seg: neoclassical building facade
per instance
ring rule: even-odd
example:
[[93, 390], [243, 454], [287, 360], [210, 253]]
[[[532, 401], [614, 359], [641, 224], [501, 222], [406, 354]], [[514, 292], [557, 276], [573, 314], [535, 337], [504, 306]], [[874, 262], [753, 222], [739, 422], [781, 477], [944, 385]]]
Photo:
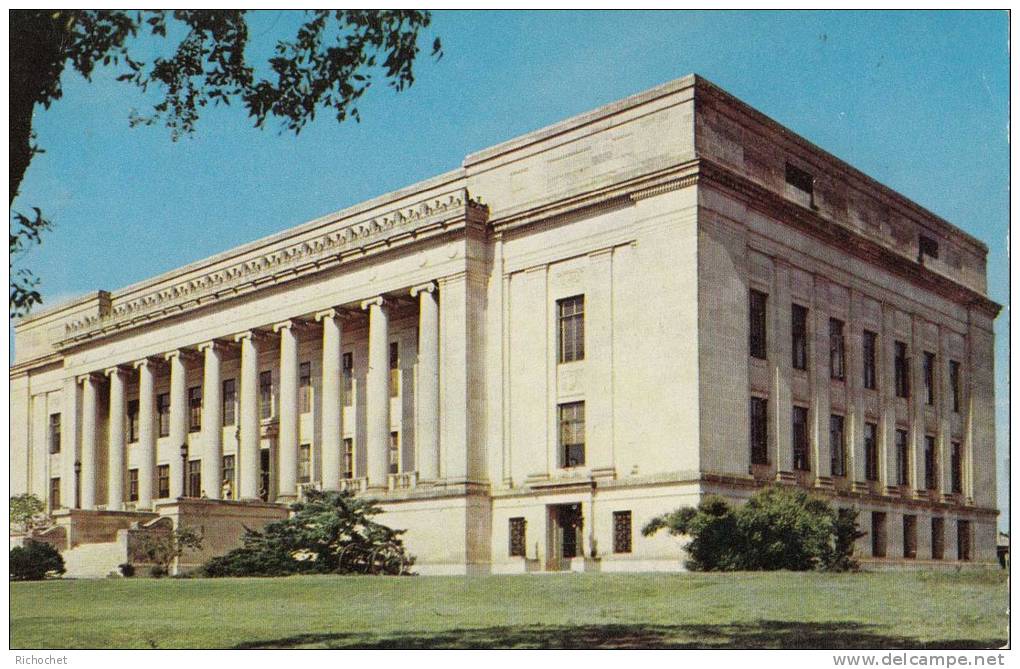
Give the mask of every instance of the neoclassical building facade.
[[305, 488], [346, 489], [381, 501], [386, 524], [403, 529], [419, 573], [681, 569], [680, 542], [667, 536], [642, 537], [647, 520], [714, 492], [739, 501], [767, 482], [801, 486], [861, 512], [860, 557], [875, 564], [995, 560], [996, 512], [992, 323], [1000, 308], [986, 296], [986, 245], [794, 134], [698, 76], [689, 76], [466, 157], [461, 168], [114, 292], [100, 291], [33, 314], [15, 324], [16, 359], [11, 369], [11, 488], [46, 499], [72, 565], [123, 561], [124, 533], [161, 519], [202, 527], [208, 555], [235, 545], [241, 528], [279, 518]]

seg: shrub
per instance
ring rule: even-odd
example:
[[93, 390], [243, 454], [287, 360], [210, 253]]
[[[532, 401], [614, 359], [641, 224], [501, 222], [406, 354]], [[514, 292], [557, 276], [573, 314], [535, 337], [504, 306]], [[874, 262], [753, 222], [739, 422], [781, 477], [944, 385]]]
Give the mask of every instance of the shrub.
[[146, 563], [157, 565], [152, 570], [152, 576], [159, 577], [169, 573], [174, 560], [181, 557], [188, 550], [201, 550], [203, 538], [194, 529], [187, 527], [180, 527], [167, 534], [147, 534], [142, 536], [138, 550], [139, 557]]
[[33, 530], [46, 525], [49, 519], [45, 512], [45, 505], [43, 501], [34, 495], [28, 493], [10, 497], [10, 504], [9, 511], [11, 528], [30, 535]]
[[51, 574], [60, 575], [65, 572], [64, 560], [56, 548], [46, 543], [28, 540], [24, 546], [16, 547], [10, 551], [10, 580], [25, 581], [31, 581], [42, 580]]
[[134, 576], [136, 571], [134, 566], [130, 563], [121, 563], [118, 567], [122, 576], [129, 578]]
[[371, 519], [382, 511], [375, 502], [357, 498], [347, 492], [327, 492], [308, 490], [304, 501], [292, 505], [292, 517], [267, 524], [260, 532], [246, 528], [242, 546], [207, 562], [202, 569], [207, 576], [279, 576], [310, 573], [404, 573], [414, 560], [406, 552], [400, 538], [403, 531], [389, 528]]
[[742, 506], [735, 509], [725, 500], [716, 496], [706, 496], [696, 508], [682, 508], [653, 519], [642, 530], [646, 537], [664, 528], [674, 535], [689, 536], [687, 568], [700, 571], [765, 570], [785, 570], [801, 571], [815, 569], [845, 571], [858, 567], [853, 555], [854, 541], [864, 535], [857, 528], [857, 509], [834, 509], [826, 502], [795, 488], [772, 486], [756, 493]]

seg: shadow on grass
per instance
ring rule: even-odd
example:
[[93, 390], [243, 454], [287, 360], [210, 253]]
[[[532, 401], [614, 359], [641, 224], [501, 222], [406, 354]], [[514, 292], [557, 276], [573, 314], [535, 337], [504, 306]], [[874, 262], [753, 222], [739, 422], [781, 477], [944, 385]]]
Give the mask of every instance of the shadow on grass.
[[514, 649], [533, 648], [556, 649], [799, 649], [810, 648], [833, 649], [982, 649], [1002, 647], [1006, 639], [948, 639], [933, 641], [885, 634], [876, 626], [842, 622], [802, 623], [763, 620], [752, 623], [709, 625], [639, 625], [635, 624], [558, 626], [532, 625], [456, 629], [436, 632], [402, 633], [375, 636], [363, 633], [334, 633], [302, 634], [284, 638], [259, 640], [238, 644], [236, 648], [428, 649]]

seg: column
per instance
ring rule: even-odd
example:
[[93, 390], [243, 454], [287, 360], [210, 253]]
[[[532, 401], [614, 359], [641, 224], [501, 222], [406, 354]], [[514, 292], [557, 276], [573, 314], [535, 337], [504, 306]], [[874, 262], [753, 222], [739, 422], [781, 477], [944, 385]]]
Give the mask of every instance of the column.
[[295, 328], [296, 324], [290, 320], [276, 324], [273, 329], [280, 335], [280, 374], [278, 452], [279, 471], [277, 496], [287, 501], [297, 497], [298, 413], [298, 354]]
[[388, 307], [382, 296], [362, 301], [362, 309], [369, 310], [369, 363], [366, 381], [367, 465], [368, 484], [370, 488], [386, 488], [388, 484], [388, 474], [390, 422], [388, 326]]
[[236, 336], [236, 340], [241, 344], [240, 395], [239, 406], [239, 450], [238, 454], [239, 492], [238, 498], [242, 500], [258, 500], [259, 458], [258, 374], [258, 353], [259, 343], [257, 335], [254, 331], [247, 331]]
[[848, 476], [852, 476], [853, 491], [862, 492], [869, 490], [866, 474], [866, 457], [864, 445], [863, 360], [863, 307], [860, 293], [851, 287], [849, 291], [849, 309], [846, 330], [848, 338], [846, 366], [846, 397], [848, 437], [847, 441], [851, 464], [848, 470]]
[[315, 314], [316, 320], [322, 324], [323, 331], [322, 338], [321, 429], [322, 484], [323, 490], [332, 491], [338, 490], [340, 485], [341, 451], [342, 438], [341, 423], [342, 410], [341, 393], [341, 327], [338, 309], [329, 309]]
[[439, 391], [439, 319], [435, 284], [431, 282], [411, 288], [411, 296], [417, 296], [419, 301], [418, 366], [416, 397], [417, 421], [416, 432], [418, 455], [418, 474], [421, 481], [434, 481], [440, 478]]
[[814, 432], [811, 439], [814, 449], [814, 461], [811, 465], [816, 474], [816, 485], [831, 488], [833, 482], [831, 476], [832, 471], [830, 435], [830, 380], [831, 376], [829, 322], [829, 314], [826, 308], [828, 301], [828, 284], [823, 277], [816, 276], [813, 303], [813, 317], [809, 326], [809, 335], [811, 339], [808, 367], [811, 380], [811, 389], [813, 400], [810, 411]]
[[106, 374], [110, 380], [109, 421], [108, 430], [108, 489], [107, 510], [123, 510], [124, 496], [124, 472], [125, 450], [124, 428], [125, 422], [125, 371], [118, 367], [114, 367], [106, 370]]
[[186, 444], [188, 429], [187, 419], [188, 415], [188, 405], [186, 371], [184, 359], [181, 351], [177, 350], [164, 355], [170, 366], [170, 390], [169, 397], [170, 407], [169, 442], [171, 449], [169, 464], [169, 490], [171, 499], [176, 499], [184, 495], [183, 479], [184, 475], [184, 464], [180, 454], [180, 447]]
[[936, 413], [938, 429], [937, 442], [939, 450], [938, 463], [938, 478], [943, 501], [953, 501], [954, 497], [952, 490], [952, 441], [950, 417], [952, 412], [952, 394], [949, 376], [949, 358], [947, 340], [948, 333], [946, 327], [941, 326], [937, 327], [938, 340], [935, 377], [936, 389]]
[[91, 374], [87, 374], [80, 378], [83, 384], [82, 418], [81, 480], [80, 485], [81, 493], [80, 506], [84, 509], [95, 509], [96, 503], [97, 473], [97, 407], [98, 379]]
[[769, 442], [770, 460], [775, 463], [777, 480], [788, 483], [797, 481], [793, 465], [792, 424], [792, 365], [790, 267], [778, 257], [775, 261], [774, 279], [768, 300], [769, 322], [767, 333], [768, 360], [772, 384], [769, 407]]
[[585, 396], [585, 416], [588, 433], [586, 440], [586, 459], [593, 477], [615, 478], [614, 441], [614, 383], [613, 366], [614, 362], [613, 333], [614, 306], [613, 301], [613, 249], [609, 248], [589, 254], [585, 286], [585, 354], [584, 370], [592, 390]]
[[79, 426], [78, 421], [78, 414], [80, 399], [80, 387], [75, 377], [68, 377], [64, 382], [62, 391], [61, 438], [61, 508], [74, 508], [76, 503], [75, 496], [75, 464], [77, 457]]
[[204, 355], [202, 401], [203, 399], [202, 422], [202, 444], [201, 485], [207, 497], [218, 500], [221, 496], [222, 476], [222, 383], [221, 379], [222, 345], [215, 341], [202, 343], [198, 348]]
[[928, 498], [928, 492], [925, 485], [925, 446], [926, 424], [925, 393], [923, 367], [924, 351], [924, 329], [925, 321], [915, 313], [912, 318], [910, 349], [910, 409], [911, 422], [910, 443], [911, 447], [910, 466], [912, 470], [912, 482], [915, 498]]
[[880, 409], [881, 421], [879, 429], [879, 436], [884, 464], [882, 479], [887, 495], [899, 495], [899, 486], [897, 478], [896, 425], [895, 360], [895, 310], [889, 303], [882, 303], [882, 329], [880, 334], [877, 376], [879, 380]]
[[151, 362], [146, 358], [134, 364], [139, 373], [139, 435], [137, 452], [139, 457], [139, 489], [137, 509], [152, 509], [156, 459], [155, 438], [155, 403], [154, 376]]

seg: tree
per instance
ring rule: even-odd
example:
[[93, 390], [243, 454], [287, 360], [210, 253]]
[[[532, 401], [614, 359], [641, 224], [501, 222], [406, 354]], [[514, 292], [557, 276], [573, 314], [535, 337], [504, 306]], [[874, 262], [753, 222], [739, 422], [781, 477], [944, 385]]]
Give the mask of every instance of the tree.
[[208, 576], [281, 576], [302, 573], [404, 573], [414, 560], [405, 551], [401, 538], [404, 530], [395, 530], [374, 521], [371, 517], [383, 512], [376, 502], [358, 498], [347, 492], [328, 492], [308, 490], [305, 501], [292, 505], [292, 515], [286, 519], [267, 524], [261, 531], [247, 529], [241, 547], [210, 560], [203, 568]]
[[788, 570], [801, 571], [815, 569], [845, 571], [858, 567], [853, 555], [854, 541], [865, 535], [858, 530], [856, 509], [834, 509], [824, 500], [811, 496], [804, 490], [782, 486], [770, 486], [754, 494], [746, 504], [735, 509], [725, 500], [717, 496], [706, 496], [696, 508], [686, 507], [652, 519], [641, 531], [647, 537], [665, 528], [674, 536], [689, 535], [687, 568], [698, 571], [765, 570]]
[[157, 565], [152, 574], [158, 576], [168, 574], [174, 561], [179, 558], [188, 550], [201, 551], [203, 538], [197, 531], [189, 527], [179, 527], [168, 534], [150, 533], [142, 536], [138, 552], [143, 559], [145, 563]]
[[[131, 114], [131, 125], [165, 123], [175, 140], [194, 131], [203, 107], [239, 102], [260, 129], [270, 117], [281, 119], [282, 129], [297, 133], [322, 110], [330, 110], [338, 121], [361, 118], [356, 105], [379, 73], [398, 92], [414, 83], [413, 65], [420, 51], [419, 40], [431, 21], [430, 12], [409, 10], [307, 10], [294, 39], [278, 41], [267, 63], [250, 63], [246, 52], [249, 45], [248, 10], [11, 10], [10, 15], [10, 202], [12, 206], [32, 157], [43, 151], [35, 143], [31, 117], [38, 106], [46, 109], [62, 96], [62, 78], [68, 66], [90, 81], [97, 68], [111, 66], [121, 69], [118, 79], [146, 91], [152, 86], [163, 93], [149, 114]], [[39, 281], [27, 268], [14, 269], [15, 257], [23, 254], [51, 225], [36, 208], [34, 218], [12, 212], [10, 314], [20, 315], [42, 300], [35, 288]], [[176, 34], [171, 56], [143, 63], [137, 37], [146, 34], [163, 41]], [[432, 56], [441, 57], [441, 42], [437, 37], [432, 44]], [[257, 69], [270, 71], [270, 77], [259, 76]]]
[[33, 530], [46, 525], [48, 520], [45, 510], [45, 503], [34, 495], [28, 493], [10, 497], [10, 522], [12, 529], [16, 528], [25, 534], [31, 534]]
[[64, 562], [58, 550], [47, 543], [29, 540], [24, 545], [11, 549], [9, 563], [11, 580], [24, 581], [44, 580], [48, 574], [60, 575], [65, 572]]

